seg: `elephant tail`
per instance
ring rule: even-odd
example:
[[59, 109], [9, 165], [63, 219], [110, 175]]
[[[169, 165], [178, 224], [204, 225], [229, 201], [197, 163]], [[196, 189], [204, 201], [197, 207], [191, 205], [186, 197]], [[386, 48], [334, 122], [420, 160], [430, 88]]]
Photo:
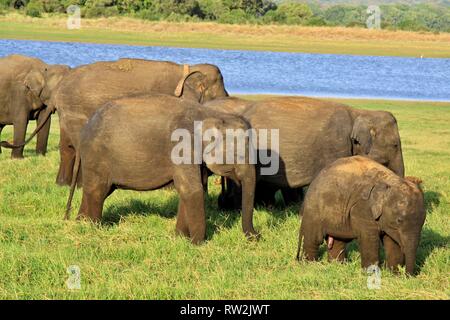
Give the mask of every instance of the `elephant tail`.
[[49, 110], [48, 109], [47, 114], [44, 120], [34, 131], [28, 139], [23, 143], [15, 145], [16, 144], [12, 144], [7, 141], [1, 141], [0, 143], [0, 147], [2, 147], [10, 149], [15, 149], [23, 147], [29, 143], [39, 132], [46, 124], [49, 119], [50, 119], [52, 112], [53, 111]]
[[70, 188], [70, 192], [66, 207], [65, 216], [64, 215], [64, 220], [69, 220], [70, 218], [70, 214], [72, 202], [77, 182], [78, 177], [81, 161], [79, 150], [76, 154], [75, 163], [74, 165], [72, 179]]

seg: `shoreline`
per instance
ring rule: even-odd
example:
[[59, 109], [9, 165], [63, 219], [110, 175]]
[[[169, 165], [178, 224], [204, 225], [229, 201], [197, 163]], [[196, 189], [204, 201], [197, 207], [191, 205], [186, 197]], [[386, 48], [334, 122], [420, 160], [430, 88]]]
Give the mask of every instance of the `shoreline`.
[[450, 58], [450, 33], [440, 33], [379, 30], [372, 30], [360, 28], [290, 26], [272, 25], [228, 25], [209, 22], [181, 23], [159, 22], [123, 17], [88, 19], [82, 18], [81, 30], [68, 30], [66, 26], [66, 17], [62, 15], [34, 18], [10, 13], [0, 17], [0, 38], [5, 39], [87, 43], [173, 47], [260, 51], [301, 53], [336, 54], [368, 56], [385, 56], [437, 58]]
[[360, 97], [356, 96], [337, 96], [327, 95], [329, 96], [321, 95], [301, 94], [289, 93], [285, 94], [281, 93], [256, 93], [234, 92], [230, 91], [230, 96], [247, 97], [254, 97], [258, 99], [265, 97], [278, 97], [282, 96], [297, 97], [306, 97], [326, 100], [345, 101], [366, 101], [391, 102], [418, 103], [422, 104], [429, 103], [435, 105], [446, 105], [450, 106], [450, 98], [447, 100], [442, 99], [442, 100], [425, 99], [403, 98], [377, 97], [368, 97], [364, 96]]

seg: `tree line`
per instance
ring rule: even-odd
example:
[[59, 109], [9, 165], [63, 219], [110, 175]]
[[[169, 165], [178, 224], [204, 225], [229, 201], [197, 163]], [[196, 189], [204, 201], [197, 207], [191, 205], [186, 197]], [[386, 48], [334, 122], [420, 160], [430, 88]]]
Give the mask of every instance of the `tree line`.
[[[317, 3], [277, 0], [0, 0], [0, 10], [20, 10], [30, 16], [39, 17], [44, 13], [63, 13], [70, 4], [80, 5], [82, 17], [104, 17], [121, 15], [156, 21], [160, 20], [180, 22], [191, 21], [215, 21], [220, 23], [237, 24], [269, 24], [292, 25], [323, 26], [366, 27], [366, 22], [370, 14], [366, 5], [350, 4], [339, 4], [323, 6]], [[426, 3], [413, 5], [401, 4], [390, 4], [380, 5], [381, 28], [386, 29], [420, 31], [450, 32], [450, 6]]]

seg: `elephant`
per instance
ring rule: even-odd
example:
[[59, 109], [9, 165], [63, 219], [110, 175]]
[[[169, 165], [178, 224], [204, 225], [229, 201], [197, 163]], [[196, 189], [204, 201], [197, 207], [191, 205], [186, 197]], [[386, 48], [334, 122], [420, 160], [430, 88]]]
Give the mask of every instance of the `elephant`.
[[[386, 166], [402, 177], [404, 176], [404, 167], [400, 136], [398, 130], [396, 118], [389, 112], [362, 110], [352, 108], [346, 105], [324, 100], [302, 97], [275, 97], [253, 102], [237, 98], [227, 98], [211, 101], [203, 105], [207, 108], [239, 115], [246, 119], [254, 130], [267, 129], [279, 129], [279, 170], [273, 175], [261, 175], [262, 164], [257, 164], [257, 184], [255, 198], [263, 202], [273, 203], [275, 192], [280, 189], [285, 192], [296, 190], [301, 200], [301, 188], [309, 185], [320, 170], [337, 159], [354, 155], [362, 155], [370, 158]], [[232, 182], [223, 184], [229, 187], [225, 192], [223, 188], [219, 204], [234, 207], [239, 207], [239, 190]]]
[[79, 144], [79, 134], [83, 126], [99, 107], [109, 101], [133, 95], [156, 93], [167, 94], [194, 100], [201, 103], [214, 99], [229, 96], [225, 89], [222, 75], [218, 67], [210, 64], [182, 65], [170, 62], [123, 58], [116, 61], [103, 61], [75, 68], [64, 80], [58, 90], [52, 107], [57, 110], [60, 122], [60, 166], [56, 181], [60, 185], [70, 185], [76, 151]]
[[408, 179], [399, 176], [384, 166], [370, 159], [360, 156], [354, 156], [337, 160], [322, 170], [310, 185], [301, 209], [302, 218], [297, 258], [303, 256], [308, 260], [316, 260], [320, 244], [327, 238], [329, 255], [330, 259], [344, 260], [346, 243], [354, 239], [358, 239], [363, 269], [380, 263], [379, 254], [380, 240], [382, 240], [386, 254], [386, 263], [388, 267], [397, 271], [399, 266], [406, 266], [406, 271], [409, 275], [414, 273], [417, 250], [421, 232], [426, 216], [423, 193], [419, 185]]
[[[248, 130], [248, 123], [239, 117], [202, 108], [200, 104], [192, 100], [165, 95], [146, 95], [119, 99], [108, 103], [96, 111], [80, 133], [80, 144], [77, 151], [70, 194], [66, 212], [67, 219], [81, 163], [82, 172], [83, 192], [78, 218], [86, 218], [93, 221], [101, 221], [104, 200], [116, 189], [128, 189], [142, 191], [158, 189], [172, 183], [179, 194], [180, 198], [176, 228], [178, 233], [191, 238], [192, 242], [198, 244], [204, 240], [206, 226], [204, 204], [204, 192], [200, 168], [204, 165], [215, 174], [228, 177], [242, 187], [242, 224], [244, 233], [250, 238], [257, 238], [258, 234], [253, 227], [253, 210], [256, 167], [248, 161], [248, 148], [245, 152], [245, 161], [215, 162], [200, 156], [200, 161], [192, 161], [192, 155], [197, 151], [192, 146], [191, 138], [194, 134], [194, 121], [201, 121], [203, 125], [202, 136], [209, 130], [215, 128], [223, 137], [227, 129]], [[175, 161], [173, 155], [177, 144], [173, 137], [173, 133], [181, 131], [189, 133], [187, 140], [188, 149], [181, 152], [184, 156], [189, 155], [189, 160], [182, 162]], [[218, 144], [219, 149], [224, 150], [225, 144]], [[205, 151], [207, 146], [204, 141], [202, 147]]]
[[[0, 59], [0, 133], [6, 125], [14, 125], [14, 140], [13, 144], [3, 141], [0, 143], [0, 153], [2, 146], [13, 149], [11, 155], [12, 159], [23, 158], [23, 146], [37, 134], [37, 140], [36, 153], [44, 156], [47, 150], [47, 145], [51, 121], [51, 113], [47, 106], [52, 95], [61, 80], [69, 70], [69, 66], [59, 65], [48, 65], [39, 59], [20, 55], [10, 55]], [[33, 134], [25, 141], [27, 127], [29, 120], [37, 120], [37, 127]]]

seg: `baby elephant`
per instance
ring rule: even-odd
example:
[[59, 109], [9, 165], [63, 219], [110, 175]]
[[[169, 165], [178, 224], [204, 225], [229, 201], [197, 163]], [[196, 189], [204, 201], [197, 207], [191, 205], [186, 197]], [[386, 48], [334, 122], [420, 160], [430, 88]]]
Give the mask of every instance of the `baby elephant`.
[[[173, 183], [180, 197], [176, 228], [179, 233], [191, 238], [192, 242], [197, 244], [205, 239], [206, 222], [204, 206], [204, 193], [201, 176], [201, 168], [204, 163], [213, 173], [231, 178], [242, 186], [244, 190], [242, 200], [244, 204], [242, 211], [243, 229], [247, 236], [256, 236], [252, 221], [255, 181], [255, 168], [248, 160], [248, 149], [243, 153], [244, 159], [240, 158], [233, 162], [227, 159], [227, 163], [214, 162], [212, 156], [206, 157], [206, 150], [213, 150], [217, 153], [225, 147], [225, 143], [216, 143], [216, 148], [212, 148], [205, 137], [218, 133], [224, 137], [227, 130], [249, 130], [249, 125], [239, 117], [203, 108], [198, 103], [174, 97], [162, 95], [123, 98], [109, 103], [97, 111], [84, 127], [80, 135], [80, 146], [77, 156], [66, 215], [69, 211], [81, 160], [81, 167], [83, 195], [78, 217], [97, 221], [101, 219], [104, 201], [115, 189], [125, 189], [141, 191], [154, 190]], [[247, 140], [244, 145], [248, 147], [248, 137], [242, 137]], [[234, 156], [243, 154], [235, 152]], [[194, 130], [194, 121], [197, 125]]]
[[345, 255], [345, 244], [354, 239], [358, 239], [363, 269], [379, 263], [379, 247], [381, 238], [386, 254], [386, 263], [388, 267], [395, 270], [406, 263], [406, 272], [410, 274], [414, 273], [416, 254], [422, 228], [425, 218], [424, 196], [420, 187], [408, 178], [404, 179], [380, 164], [364, 157], [356, 156], [337, 160], [319, 173], [310, 186], [301, 210], [302, 217], [297, 258], [300, 259], [300, 252], [308, 261], [317, 259], [318, 249], [322, 242], [327, 238], [329, 259], [343, 260]]

